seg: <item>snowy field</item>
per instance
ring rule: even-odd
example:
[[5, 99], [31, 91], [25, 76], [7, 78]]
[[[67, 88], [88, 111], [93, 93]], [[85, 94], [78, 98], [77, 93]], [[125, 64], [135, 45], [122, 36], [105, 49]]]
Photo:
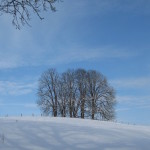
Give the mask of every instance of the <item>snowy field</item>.
[[81, 150], [124, 150], [150, 150], [150, 127], [144, 126], [128, 125], [116, 123], [108, 122], [97, 121], [77, 119], [61, 118], [36, 117], [7, 117], [5, 118], [0, 118], [0, 150]]

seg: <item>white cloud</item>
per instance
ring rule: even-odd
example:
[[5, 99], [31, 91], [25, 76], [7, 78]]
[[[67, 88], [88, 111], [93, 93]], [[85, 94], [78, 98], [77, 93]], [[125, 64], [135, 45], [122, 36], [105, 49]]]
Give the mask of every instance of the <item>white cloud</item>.
[[124, 105], [125, 104], [129, 106], [128, 109], [131, 108], [136, 108], [140, 109], [145, 108], [150, 108], [150, 96], [139, 96], [135, 95], [137, 96], [133, 95], [123, 95], [125, 96], [120, 95], [116, 97], [116, 99], [118, 102], [119, 103]]
[[[67, 21], [73, 18], [72, 22], [77, 20], [78, 16], [93, 15], [93, 13], [98, 13], [99, 15], [103, 15], [103, 12], [108, 12], [111, 10], [120, 10], [125, 9], [132, 6], [134, 9], [138, 2], [131, 2], [128, 0], [123, 3], [118, 0], [97, 0], [93, 1], [89, 0], [90, 1], [65, 1], [62, 3], [57, 4], [59, 10], [55, 14], [51, 13], [46, 14], [46, 18], [41, 24], [40, 20], [33, 15], [34, 19], [31, 20], [32, 28], [28, 27], [24, 27], [20, 31], [16, 30], [11, 24], [11, 17], [7, 15], [1, 17], [2, 22], [0, 26], [3, 30], [1, 31], [0, 40], [3, 44], [0, 45], [0, 69], [9, 68], [15, 68], [25, 66], [31, 66], [48, 65], [53, 64], [51, 65], [56, 65], [64, 63], [64, 64], [72, 62], [85, 61], [95, 59], [124, 58], [131, 57], [132, 53], [125, 49], [113, 47], [99, 47], [92, 49], [85, 47], [79, 48], [69, 43], [64, 43], [64, 45], [60, 44], [59, 49], [58, 46], [60, 41], [57, 42], [57, 40], [60, 35], [62, 31], [69, 21]], [[71, 46], [67, 48], [64, 46], [65, 44]], [[78, 15], [77, 18], [73, 16], [73, 14]], [[68, 37], [64, 41], [69, 41]], [[78, 46], [82, 43], [77, 43]], [[71, 26], [71, 24], [68, 25]]]
[[34, 104], [30, 103], [27, 103], [29, 104], [25, 104], [24, 107], [31, 108], [37, 108], [37, 104], [33, 103]]
[[[28, 46], [24, 46], [26, 42], [21, 44], [23, 45], [17, 46], [17, 45], [11, 48], [13, 49], [12, 51], [9, 47], [7, 51], [3, 50], [0, 53], [0, 58], [1, 56], [0, 63], [0, 69], [11, 68], [15, 68], [25, 66], [31, 66], [50, 65], [54, 65], [65, 64], [73, 62], [78, 62], [82, 61], [95, 60], [114, 59], [126, 58], [133, 57], [137, 55], [132, 52], [129, 52], [128, 50], [110, 47], [99, 47], [94, 49], [90, 49], [85, 47], [81, 48], [82, 47], [77, 47], [59, 48], [55, 51], [51, 49], [51, 48], [47, 50], [44, 48], [43, 49], [39, 46], [37, 45], [33, 42], [33, 46], [31, 42], [27, 42]], [[21, 41], [17, 43], [21, 43], [23, 41]], [[28, 49], [24, 49], [24, 48], [24, 47]], [[30, 40], [32, 41], [34, 41], [35, 40]], [[30, 46], [31, 43], [32, 46]]]
[[114, 87], [119, 88], [135, 88], [133, 89], [142, 88], [150, 88], [150, 77], [141, 77], [137, 78], [127, 78], [121, 79], [111, 80], [110, 82]]
[[130, 108], [120, 108], [115, 110], [117, 111], [115, 112], [126, 111], [130, 110]]
[[117, 96], [116, 95], [116, 99], [117, 101], [119, 106], [121, 106], [121, 108], [118, 108], [117, 111], [125, 111], [139, 109], [150, 109], [150, 94], [149, 96], [150, 88], [150, 77], [140, 77], [136, 78], [125, 78], [113, 80], [110, 81], [111, 85], [117, 90], [119, 90], [119, 92]]
[[35, 90], [37, 86], [37, 83], [36, 82], [32, 83], [21, 83], [6, 81], [0, 81], [0, 95], [23, 95], [28, 94], [32, 92], [34, 91], [32, 90]]
[[137, 52], [135, 55], [133, 52], [129, 52], [128, 50], [123, 50], [110, 47], [107, 46], [107, 47], [96, 48], [94, 49], [78, 48], [67, 48], [64, 50], [60, 50], [60, 53], [56, 54], [58, 55], [55, 55], [45, 63], [55, 65], [63, 64], [66, 64], [74, 62], [90, 61], [91, 60], [98, 61], [110, 59], [126, 59], [131, 57], [135, 57], [137, 56]]
[[[76, 10], [78, 9], [83, 11], [78, 11], [73, 15], [89, 15], [95, 13], [100, 13], [101, 17], [102, 16], [107, 13], [109, 13], [113, 11], [118, 12], [129, 12], [135, 14], [150, 14], [150, 2], [146, 0], [135, 0], [137, 1], [127, 0], [122, 1], [120, 0], [98, 0], [90, 1], [92, 0], [87, 0], [85, 1], [74, 1], [74, 2], [71, 7], [72, 0], [71, 2], [70, 0], [70, 4], [67, 0], [66, 2], [67, 4], [66, 5], [69, 10], [77, 11]], [[59, 9], [61, 10], [61, 4]]]
[[4, 106], [8, 107], [12, 106], [10, 107], [20, 107], [31, 108], [35, 109], [33, 108], [37, 108], [37, 104], [33, 103], [7, 103], [9, 104], [4, 103], [0, 103], [0, 107], [1, 106], [5, 107]]
[[116, 99], [118, 103], [119, 106], [116, 110], [116, 111], [119, 115], [119, 112], [126, 111], [124, 112], [137, 109], [140, 111], [142, 111], [146, 109], [150, 109], [150, 96], [139, 96], [135, 95], [137, 96], [133, 95], [135, 96], [131, 95], [127, 95], [123, 96], [117, 96]]
[[[87, 15], [95, 13], [101, 13], [101, 15], [105, 15], [103, 14], [112, 11], [126, 11], [124, 12], [130, 11], [134, 12], [138, 11], [143, 12], [141, 11], [146, 12], [150, 7], [146, 5], [150, 4], [150, 2], [149, 1], [141, 0], [132, 1], [130, 0], [126, 0], [122, 1], [118, 0], [98, 0], [90, 1], [92, 0], [80, 1], [81, 0], [71, 1], [67, 0], [63, 2], [65, 3], [60, 3], [57, 8], [61, 11], [62, 9], [66, 11], [66, 10], [70, 12], [77, 12], [72, 15], [82, 16], [80, 15]], [[146, 9], [141, 9], [144, 7]], [[81, 10], [82, 11], [77, 11], [77, 10]], [[142, 8], [139, 6], [143, 6]]]

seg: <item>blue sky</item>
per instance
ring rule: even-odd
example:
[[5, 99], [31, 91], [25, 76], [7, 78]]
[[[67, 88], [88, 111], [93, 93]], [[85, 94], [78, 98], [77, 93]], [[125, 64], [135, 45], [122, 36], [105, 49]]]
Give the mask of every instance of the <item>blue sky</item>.
[[25, 26], [18, 30], [11, 24], [11, 17], [7, 15], [0, 16], [0, 71], [0, 115], [20, 115], [21, 113], [25, 115], [40, 114], [39, 108], [36, 105], [36, 101], [37, 81], [42, 73], [49, 68], [56, 68], [60, 73], [70, 68], [75, 68], [96, 69], [106, 76], [109, 82], [116, 90], [116, 98], [118, 102], [116, 108], [117, 120], [125, 122], [140, 124], [150, 125], [149, 115], [150, 113], [150, 1], [144, 0], [104, 0], [75, 0], [77, 1], [64, 0], [64, 2], [55, 4], [58, 11], [54, 13], [48, 11], [42, 15], [46, 18], [42, 21], [32, 14], [30, 23], [32, 27]]

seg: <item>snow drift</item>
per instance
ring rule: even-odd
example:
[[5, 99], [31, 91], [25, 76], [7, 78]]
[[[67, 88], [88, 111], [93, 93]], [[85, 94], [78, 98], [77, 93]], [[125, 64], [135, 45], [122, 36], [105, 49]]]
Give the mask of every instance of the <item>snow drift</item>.
[[146, 126], [127, 125], [118, 123], [79, 119], [61, 118], [39, 117], [7, 117], [5, 118], [0, 118], [0, 150], [77, 150], [81, 149], [82, 150], [86, 149], [87, 150], [150, 150], [150, 127]]

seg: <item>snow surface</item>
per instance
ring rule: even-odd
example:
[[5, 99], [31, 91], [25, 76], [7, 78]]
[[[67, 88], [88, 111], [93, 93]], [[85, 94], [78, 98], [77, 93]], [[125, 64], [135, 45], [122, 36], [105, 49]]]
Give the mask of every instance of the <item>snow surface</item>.
[[110, 122], [106, 122], [89, 120], [78, 119], [62, 118], [38, 117], [8, 117], [4, 118], [0, 118], [0, 150], [81, 150], [85, 150], [83, 149], [90, 150], [150, 150], [150, 126], [144, 126], [128, 125]]

